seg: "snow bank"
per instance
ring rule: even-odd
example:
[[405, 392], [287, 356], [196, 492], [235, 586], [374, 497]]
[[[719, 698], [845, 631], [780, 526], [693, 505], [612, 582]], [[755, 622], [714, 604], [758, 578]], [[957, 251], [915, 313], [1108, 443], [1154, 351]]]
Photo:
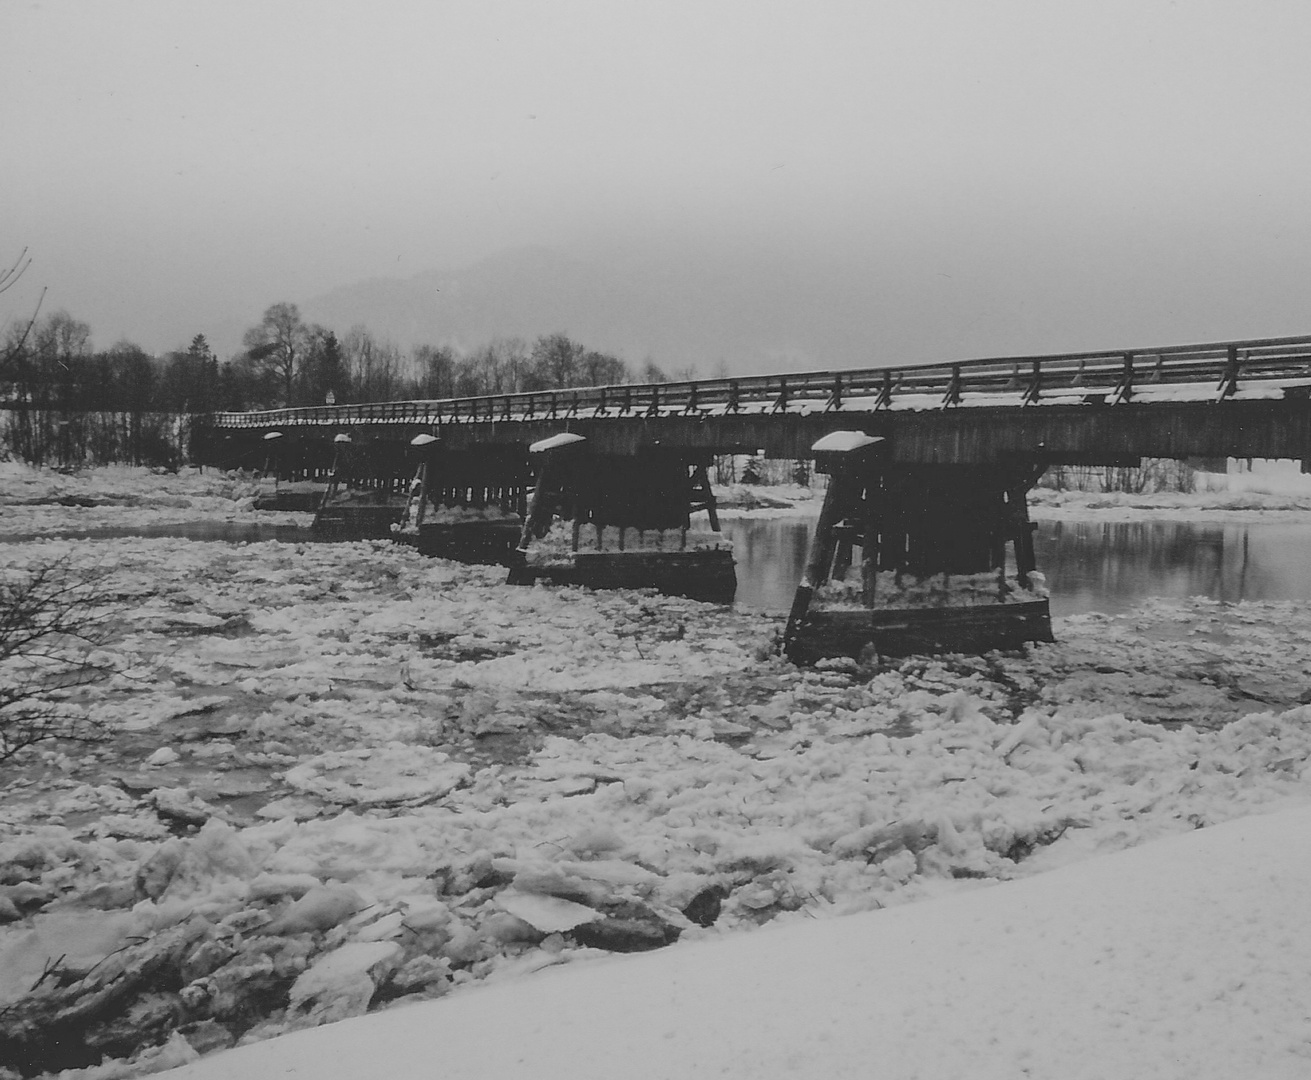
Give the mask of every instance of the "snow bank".
[[750, 485], [737, 483], [714, 486], [720, 516], [731, 516], [748, 513], [754, 516], [771, 516], [783, 514], [818, 515], [826, 489], [827, 475], [815, 474], [810, 486], [795, 484], [770, 485], [766, 484]]
[[691, 944], [623, 962], [595, 962], [233, 1050], [165, 1074], [178, 1080], [210, 1080], [312, 1073], [319, 1080], [451, 1076], [498, 1078], [686, 1077], [864, 1076], [1010, 1078], [1018, 1076], [1174, 1078], [1305, 1077], [1311, 1067], [1311, 1025], [1304, 1006], [1311, 994], [1311, 939], [1305, 932], [1305, 897], [1311, 889], [1311, 806], [1166, 840], [1029, 880], [891, 911], [790, 927], [745, 938]]
[[1311, 507], [1311, 495], [1306, 493], [1270, 492], [1255, 490], [1211, 490], [1188, 493], [1173, 492], [1143, 493], [1062, 491], [1035, 487], [1029, 494], [1030, 515], [1036, 520], [1084, 520], [1113, 521], [1146, 520], [1216, 520], [1231, 521], [1304, 520]]

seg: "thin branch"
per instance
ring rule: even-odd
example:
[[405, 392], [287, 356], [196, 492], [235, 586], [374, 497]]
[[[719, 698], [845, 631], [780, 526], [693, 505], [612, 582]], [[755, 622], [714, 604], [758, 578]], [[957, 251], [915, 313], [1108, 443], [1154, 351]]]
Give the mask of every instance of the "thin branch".
[[102, 567], [78, 568], [66, 557], [17, 573], [0, 574], [0, 763], [27, 747], [46, 740], [94, 741], [104, 736], [107, 725], [75, 704], [58, 699], [55, 695], [103, 680], [115, 671], [95, 650], [108, 642], [113, 627], [112, 614], [113, 597], [106, 585], [107, 573]]
[[16, 284], [31, 264], [32, 260], [28, 255], [28, 248], [24, 247], [13, 265], [7, 270], [0, 272], [0, 293], [4, 292]]

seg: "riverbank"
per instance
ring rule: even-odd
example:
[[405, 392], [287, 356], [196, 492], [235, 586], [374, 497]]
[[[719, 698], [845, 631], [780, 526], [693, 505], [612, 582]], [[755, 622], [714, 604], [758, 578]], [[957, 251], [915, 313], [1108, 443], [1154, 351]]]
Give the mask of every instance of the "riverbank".
[[[130, 466], [111, 466], [67, 472], [32, 467], [16, 462], [0, 462], [0, 523], [0, 536], [68, 534], [89, 530], [206, 522], [308, 525], [313, 515], [255, 510], [255, 499], [273, 492], [274, 481], [243, 473], [231, 473], [187, 467], [175, 473]], [[1181, 493], [1105, 493], [1034, 488], [1030, 494], [1030, 515], [1037, 520], [1094, 520], [1110, 522], [1156, 520], [1231, 522], [1302, 520], [1311, 512], [1311, 494], [1291, 490], [1270, 492], [1249, 488]], [[815, 486], [732, 484], [715, 489], [722, 517], [817, 516], [823, 497], [822, 476]]]
[[1126, 522], [1159, 520], [1222, 523], [1305, 521], [1311, 512], [1311, 495], [1252, 491], [1220, 491], [1139, 493], [1062, 491], [1048, 488], [1034, 488], [1029, 495], [1030, 516], [1035, 520]]
[[[37, 540], [6, 550], [11, 569], [58, 560], [103, 571], [117, 630], [99, 658], [116, 672], [106, 684], [67, 699], [113, 729], [94, 747], [51, 746], [5, 765], [0, 820], [0, 1041], [9, 1056], [49, 1069], [144, 1054], [120, 1076], [148, 1070], [154, 1044], [172, 1045], [156, 1063], [555, 967], [677, 940], [688, 944], [964, 892], [1212, 824], [1311, 800], [1311, 605], [1149, 601], [1131, 613], [1057, 619], [1058, 644], [984, 657], [911, 658], [870, 671], [843, 665], [801, 672], [775, 657], [779, 618], [636, 592], [505, 586], [502, 570], [434, 561], [391, 543], [247, 544], [120, 538]], [[88, 999], [103, 1002], [62, 1044], [59, 1011]], [[222, 498], [213, 491], [179, 488], [163, 498]], [[122, 486], [118, 494], [148, 501], [150, 491]]]

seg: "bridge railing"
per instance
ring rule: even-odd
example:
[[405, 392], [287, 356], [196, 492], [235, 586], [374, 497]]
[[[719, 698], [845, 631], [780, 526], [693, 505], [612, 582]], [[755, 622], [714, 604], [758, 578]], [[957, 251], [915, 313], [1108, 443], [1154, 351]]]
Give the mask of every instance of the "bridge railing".
[[1222, 400], [1260, 383], [1271, 389], [1290, 383], [1311, 386], [1311, 335], [1123, 350], [968, 360], [959, 362], [534, 391], [447, 399], [419, 400], [215, 413], [214, 425], [225, 428], [261, 428], [275, 426], [349, 426], [379, 424], [439, 426], [443, 424], [611, 416], [619, 417], [832, 411], [865, 412], [900, 408], [955, 407], [971, 404], [1034, 404], [1075, 401], [1121, 404], [1145, 395], [1160, 396], [1162, 387], [1192, 385]]

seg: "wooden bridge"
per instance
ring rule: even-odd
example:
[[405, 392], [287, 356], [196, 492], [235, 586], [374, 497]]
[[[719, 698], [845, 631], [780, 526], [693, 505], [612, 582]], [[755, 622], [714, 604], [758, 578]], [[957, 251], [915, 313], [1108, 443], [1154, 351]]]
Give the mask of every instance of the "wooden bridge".
[[[1025, 495], [1049, 464], [1130, 465], [1145, 457], [1311, 459], [1311, 336], [832, 371], [216, 414], [198, 439], [197, 457], [207, 464], [274, 468], [282, 479], [326, 482], [318, 520], [327, 525], [338, 490], [361, 492], [394, 532], [444, 554], [473, 510], [483, 553], [509, 544], [485, 541], [490, 530], [519, 539], [506, 555], [514, 581], [543, 576], [602, 584], [654, 584], [722, 599], [731, 594], [731, 562], [720, 547], [687, 545], [692, 512], [704, 510], [718, 531], [706, 467], [715, 453], [761, 453], [774, 458], [812, 458], [832, 479], [807, 573], [789, 621], [787, 648], [800, 659], [857, 650], [868, 642], [883, 650], [986, 647], [1051, 637], [1046, 602], [1028, 588], [1035, 569]], [[977, 595], [981, 576], [997, 580], [988, 602], [962, 602], [966, 581]], [[942, 578], [935, 601], [905, 585]], [[563, 550], [551, 547], [552, 522], [569, 521]], [[859, 584], [849, 583], [854, 547], [861, 548]], [[827, 611], [810, 607], [826, 590], [839, 598]], [[485, 515], [491, 506], [505, 515], [494, 524]]]

